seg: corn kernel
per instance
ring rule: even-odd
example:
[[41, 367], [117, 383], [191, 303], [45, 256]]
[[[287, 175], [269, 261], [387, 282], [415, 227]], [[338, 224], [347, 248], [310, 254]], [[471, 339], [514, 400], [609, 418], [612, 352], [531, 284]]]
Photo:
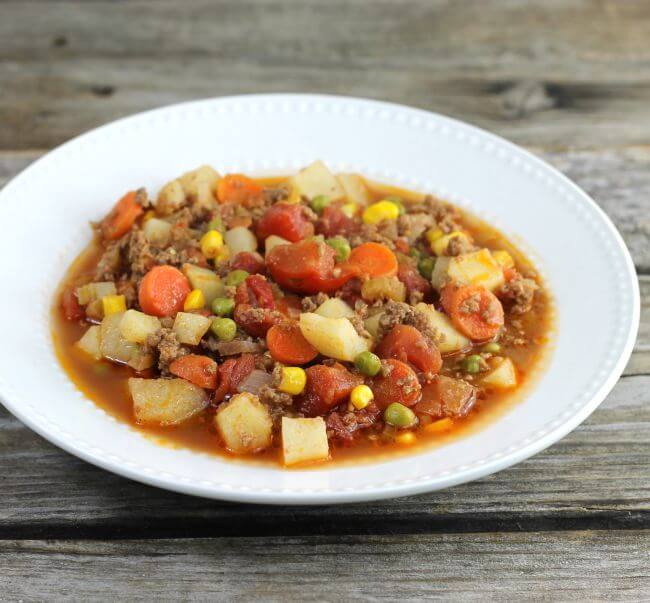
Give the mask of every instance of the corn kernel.
[[400, 433], [395, 436], [395, 441], [397, 444], [406, 446], [415, 444], [417, 440], [416, 435], [412, 432], [406, 432]]
[[204, 308], [205, 304], [205, 297], [203, 291], [199, 289], [193, 289], [187, 296], [184, 302], [184, 311], [187, 312], [194, 310], [198, 310]]
[[230, 250], [228, 246], [224, 245], [217, 254], [214, 259], [214, 263], [217, 264], [227, 261], [230, 257]]
[[444, 418], [424, 426], [424, 430], [428, 433], [437, 433], [449, 430], [453, 425], [453, 420], [449, 418]]
[[444, 232], [439, 228], [430, 228], [426, 233], [426, 238], [431, 245], [437, 240], [444, 236]]
[[210, 230], [201, 237], [200, 243], [201, 251], [206, 258], [216, 258], [222, 248], [223, 248], [224, 244], [223, 236], [216, 230]]
[[384, 200], [372, 204], [365, 209], [362, 216], [363, 222], [367, 224], [376, 224], [384, 220], [396, 220], [399, 215], [399, 209], [396, 204], [392, 203], [389, 201]]
[[341, 210], [347, 217], [352, 218], [357, 214], [358, 210], [358, 205], [354, 203], [345, 203], [341, 208]]
[[144, 213], [143, 219], [143, 223], [145, 223], [156, 216], [156, 212], [153, 210], [149, 210]]
[[503, 250], [497, 250], [492, 252], [492, 255], [495, 261], [503, 268], [514, 268], [515, 263], [511, 255], [507, 251]]
[[374, 395], [371, 389], [366, 385], [359, 385], [354, 387], [350, 395], [350, 401], [354, 407], [358, 410], [364, 409], [366, 407], [371, 403], [374, 398]]
[[114, 314], [122, 312], [126, 312], [126, 301], [124, 295], [107, 295], [102, 298], [102, 304], [104, 316], [108, 316]]
[[278, 387], [279, 391], [293, 395], [297, 395], [303, 392], [306, 384], [306, 373], [302, 368], [296, 367], [282, 367], [281, 381]]
[[463, 232], [459, 231], [454, 231], [437, 239], [431, 243], [431, 248], [434, 254], [438, 256], [443, 256], [447, 251], [448, 246], [452, 239], [457, 238], [463, 239], [469, 243], [470, 241], [468, 235]]

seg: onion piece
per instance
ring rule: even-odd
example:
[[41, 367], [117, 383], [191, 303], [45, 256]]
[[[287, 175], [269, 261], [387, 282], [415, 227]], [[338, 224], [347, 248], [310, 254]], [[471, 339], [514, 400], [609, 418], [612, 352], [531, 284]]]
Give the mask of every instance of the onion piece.
[[273, 376], [265, 371], [256, 369], [250, 373], [242, 383], [237, 387], [237, 391], [241, 393], [244, 392], [248, 392], [252, 394], [257, 395], [263, 386], [272, 384]]
[[264, 351], [264, 347], [258, 343], [250, 341], [235, 340], [228, 342], [219, 342], [214, 347], [215, 351], [222, 356], [228, 356], [247, 353], [259, 353]]

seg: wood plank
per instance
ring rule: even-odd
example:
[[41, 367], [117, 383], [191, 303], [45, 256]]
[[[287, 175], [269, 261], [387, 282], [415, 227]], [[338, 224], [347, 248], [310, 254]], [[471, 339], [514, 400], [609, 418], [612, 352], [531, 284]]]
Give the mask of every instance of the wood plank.
[[136, 601], [164, 600], [295, 601], [383, 600], [420, 601], [425, 599], [518, 601], [523, 600], [567, 600], [616, 601], [647, 600], [650, 596], [647, 532], [630, 530], [614, 532], [590, 531], [573, 532], [353, 537], [263, 538], [123, 541], [109, 542], [83, 541], [0, 541], [0, 565], [3, 569], [3, 599], [24, 601], [57, 600], [101, 601], [106, 599]]
[[492, 2], [487, 12], [480, 1], [454, 3], [417, 0], [407, 2], [301, 2], [289, 0], [194, 2], [191, 9], [175, 1], [114, 3], [110, 1], [76, 2], [4, 2], [0, 31], [0, 117], [0, 149], [50, 147], [89, 128], [136, 111], [191, 98], [239, 93], [293, 91], [327, 92], [378, 98], [414, 105], [465, 119], [523, 143], [562, 146], [645, 143], [650, 135], [650, 5], [640, 0], [614, 4], [579, 1]]

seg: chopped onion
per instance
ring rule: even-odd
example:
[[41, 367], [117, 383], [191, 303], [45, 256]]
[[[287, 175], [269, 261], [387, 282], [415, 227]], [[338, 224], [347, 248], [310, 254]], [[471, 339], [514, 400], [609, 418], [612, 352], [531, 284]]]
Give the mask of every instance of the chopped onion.
[[248, 341], [235, 340], [228, 342], [220, 342], [215, 345], [215, 350], [222, 356], [228, 356], [247, 353], [258, 353], [264, 351], [264, 347], [259, 343]]
[[262, 370], [254, 369], [248, 376], [237, 388], [238, 392], [248, 392], [252, 394], [257, 395], [261, 388], [266, 385], [270, 385], [273, 379], [272, 375]]

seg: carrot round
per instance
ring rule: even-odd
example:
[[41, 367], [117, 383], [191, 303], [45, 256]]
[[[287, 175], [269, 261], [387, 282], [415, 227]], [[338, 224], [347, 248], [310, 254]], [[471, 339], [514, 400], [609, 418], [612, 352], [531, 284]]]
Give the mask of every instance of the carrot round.
[[217, 196], [220, 203], [240, 203], [244, 204], [252, 200], [259, 198], [262, 192], [262, 187], [252, 179], [246, 176], [239, 174], [228, 174], [219, 181], [217, 188]]
[[137, 191], [130, 191], [123, 196], [117, 203], [109, 214], [102, 223], [101, 229], [104, 238], [108, 240], [114, 240], [119, 238], [129, 231], [139, 216], [144, 212], [143, 208], [137, 201]]
[[304, 338], [297, 324], [285, 322], [271, 327], [267, 333], [266, 339], [267, 345], [272, 356], [276, 360], [285, 364], [296, 365], [304, 364], [314, 359], [318, 354], [317, 350]]
[[153, 267], [144, 277], [140, 284], [138, 297], [140, 306], [145, 313], [159, 317], [172, 316], [183, 309], [183, 304], [191, 289], [187, 278], [176, 268], [167, 265]]
[[373, 242], [368, 242], [355, 247], [352, 251], [346, 263], [346, 267], [355, 273], [360, 276], [376, 277], [385, 276], [393, 276], [397, 274], [398, 264], [396, 256], [387, 246]]
[[204, 389], [216, 389], [218, 381], [218, 366], [216, 362], [207, 356], [199, 355], [186, 355], [175, 360], [170, 364], [169, 369], [171, 373], [192, 383]]
[[504, 324], [504, 314], [502, 305], [495, 295], [482, 286], [462, 286], [444, 292], [441, 298], [443, 306], [448, 313], [455, 327], [470, 339], [477, 341], [487, 340], [493, 338]]

